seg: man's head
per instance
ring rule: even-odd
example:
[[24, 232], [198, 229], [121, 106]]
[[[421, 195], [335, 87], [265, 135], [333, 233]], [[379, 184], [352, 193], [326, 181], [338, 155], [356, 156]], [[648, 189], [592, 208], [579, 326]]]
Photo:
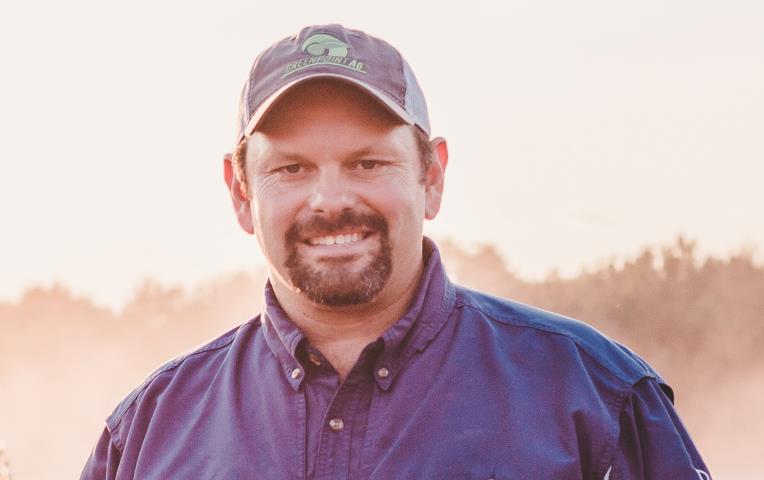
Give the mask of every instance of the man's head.
[[[422, 95], [407, 65], [392, 47], [376, 39], [335, 26], [306, 28], [300, 35], [280, 42], [258, 58], [243, 94], [238, 149], [225, 163], [225, 175], [241, 227], [256, 235], [268, 261], [275, 289], [285, 287], [319, 305], [334, 307], [366, 305], [382, 296], [400, 295], [410, 287], [421, 265], [422, 221], [434, 217], [439, 209], [447, 151], [443, 139], [428, 140], [429, 125]], [[295, 78], [269, 87], [263, 84], [276, 78], [263, 64], [278, 65], [276, 74]], [[286, 41], [287, 61], [279, 63], [272, 56]], [[352, 56], [357, 43], [365, 61]], [[389, 72], [397, 63], [399, 75]], [[390, 95], [388, 90], [398, 91], [398, 96]], [[297, 50], [302, 56], [290, 57]]]

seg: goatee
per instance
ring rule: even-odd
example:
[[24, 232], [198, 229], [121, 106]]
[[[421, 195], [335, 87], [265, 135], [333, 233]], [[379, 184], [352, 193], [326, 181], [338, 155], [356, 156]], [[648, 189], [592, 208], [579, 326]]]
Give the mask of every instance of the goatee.
[[[284, 236], [288, 257], [285, 265], [292, 285], [315, 303], [332, 307], [356, 305], [367, 303], [373, 299], [384, 287], [392, 272], [391, 248], [388, 233], [388, 225], [384, 218], [377, 214], [364, 214], [344, 210], [341, 214], [331, 218], [316, 216], [305, 222], [292, 224]], [[299, 244], [307, 238], [328, 235], [341, 230], [357, 227], [378, 235], [379, 244], [370, 261], [362, 270], [355, 272], [348, 271], [341, 261], [334, 263], [327, 262], [320, 268], [316, 268], [308, 263], [299, 253]]]

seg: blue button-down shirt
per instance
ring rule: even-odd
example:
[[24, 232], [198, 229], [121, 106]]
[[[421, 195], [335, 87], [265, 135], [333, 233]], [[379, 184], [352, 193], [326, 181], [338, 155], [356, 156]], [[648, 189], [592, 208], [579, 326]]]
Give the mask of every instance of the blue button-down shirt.
[[266, 286], [266, 303], [262, 315], [160, 368], [126, 398], [107, 419], [106, 428], [85, 467], [82, 479], [406, 479], [707, 479], [706, 468], [673, 409], [670, 389], [651, 367], [633, 353], [582, 323], [537, 309], [456, 286], [447, 279], [436, 246], [425, 239], [426, 266], [418, 291], [404, 316], [364, 351], [344, 382], [282, 310], [270, 286]]

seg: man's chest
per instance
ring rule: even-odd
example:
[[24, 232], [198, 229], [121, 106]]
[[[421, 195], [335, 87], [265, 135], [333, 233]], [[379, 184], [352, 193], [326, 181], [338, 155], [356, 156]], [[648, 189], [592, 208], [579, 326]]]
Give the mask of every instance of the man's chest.
[[136, 467], [135, 478], [262, 479], [322, 479], [462, 478], [467, 479], [594, 478], [608, 432], [594, 404], [590, 410], [542, 389], [530, 390], [522, 383], [496, 379], [488, 375], [444, 375], [435, 373], [425, 382], [401, 376], [393, 387], [383, 390], [372, 381], [345, 385], [321, 400], [304, 384], [300, 389], [264, 388], [249, 401], [220, 404], [212, 396], [194, 406], [195, 413], [183, 415], [171, 429], [148, 430]]

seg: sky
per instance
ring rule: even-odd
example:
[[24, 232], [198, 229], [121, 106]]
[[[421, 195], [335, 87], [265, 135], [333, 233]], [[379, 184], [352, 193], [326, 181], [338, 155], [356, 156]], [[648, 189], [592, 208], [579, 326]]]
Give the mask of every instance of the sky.
[[232, 148], [238, 96], [253, 59], [263, 48], [309, 24], [338, 23], [381, 37], [396, 46], [411, 64], [427, 97], [433, 133], [448, 138], [450, 154], [442, 213], [424, 229], [429, 236], [452, 239], [464, 245], [496, 244], [514, 273], [534, 281], [557, 269], [563, 276], [637, 254], [642, 247], [669, 244], [679, 234], [698, 241], [701, 253], [722, 256], [751, 247], [761, 260], [764, 237], [764, 3], [759, 1], [590, 1], [350, 2], [174, 1], [32, 0], [2, 3], [0, 21], [0, 300], [17, 300], [29, 286], [62, 283], [104, 305], [119, 308], [145, 278], [192, 287], [231, 271], [255, 269], [265, 264], [254, 239], [239, 229], [222, 178], [222, 155]]

